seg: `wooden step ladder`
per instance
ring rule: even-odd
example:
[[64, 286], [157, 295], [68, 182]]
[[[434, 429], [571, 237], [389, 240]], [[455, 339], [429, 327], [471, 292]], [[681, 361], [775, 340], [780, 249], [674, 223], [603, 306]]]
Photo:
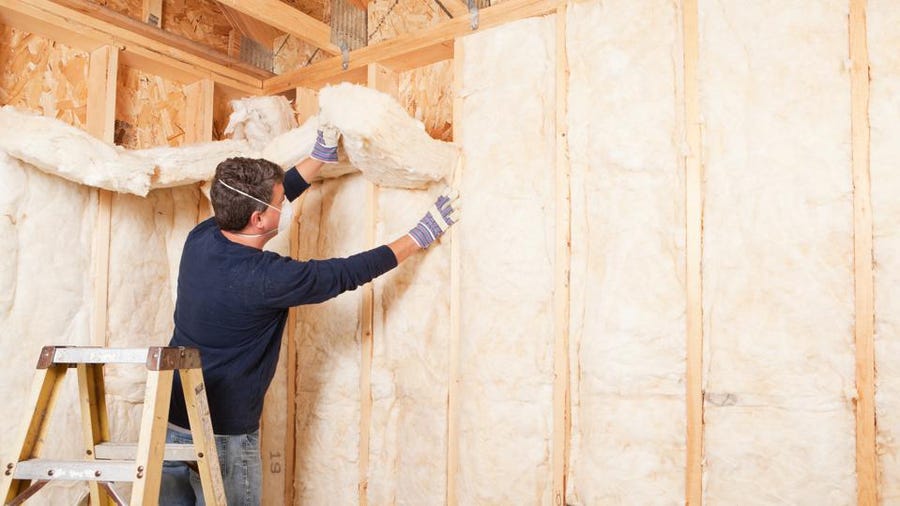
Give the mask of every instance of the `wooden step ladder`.
[[[225, 506], [226, 501], [202, 374], [200, 357], [198, 349], [178, 347], [113, 348], [46, 346], [41, 352], [28, 406], [32, 413], [21, 429], [16, 455], [4, 449], [1, 464], [4, 472], [0, 478], [0, 494], [5, 504], [19, 505], [49, 483], [58, 480], [89, 481], [91, 505], [126, 504], [112, 486], [112, 482], [132, 482], [131, 506], [158, 504], [163, 460], [196, 461], [206, 503], [210, 505]], [[147, 382], [138, 443], [110, 443], [102, 365], [111, 364], [144, 364], [147, 369]], [[40, 459], [51, 411], [61, 383], [70, 367], [77, 370], [86, 459], [73, 461]], [[173, 376], [176, 369], [180, 375], [194, 444], [165, 444], [165, 438]]]

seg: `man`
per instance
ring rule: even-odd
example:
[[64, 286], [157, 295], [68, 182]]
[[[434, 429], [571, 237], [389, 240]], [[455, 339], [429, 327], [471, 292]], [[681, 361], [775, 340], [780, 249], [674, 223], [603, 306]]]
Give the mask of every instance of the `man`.
[[[210, 191], [215, 216], [197, 225], [188, 236], [181, 257], [175, 313], [175, 329], [170, 345], [199, 348], [219, 460], [229, 506], [260, 504], [261, 472], [258, 432], [264, 397], [275, 371], [289, 307], [321, 302], [356, 288], [389, 271], [419, 249], [425, 249], [459, 218], [455, 195], [442, 195], [408, 234], [386, 245], [345, 258], [298, 261], [261, 249], [283, 227], [290, 224], [290, 203], [303, 192], [325, 163], [336, 163], [339, 132], [330, 126], [322, 126], [311, 156], [286, 172], [268, 160], [233, 158], [219, 163]], [[160, 504], [172, 505], [204, 504], [200, 480], [191, 463], [168, 461], [164, 464]], [[171, 400], [167, 443], [191, 443], [191, 439], [181, 383], [176, 374]]]

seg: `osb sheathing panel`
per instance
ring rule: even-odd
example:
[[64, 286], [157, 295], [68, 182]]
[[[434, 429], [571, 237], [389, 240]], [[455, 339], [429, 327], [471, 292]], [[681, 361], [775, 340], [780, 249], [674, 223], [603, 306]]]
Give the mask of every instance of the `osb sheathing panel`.
[[[434, 138], [449, 141], [452, 137], [452, 105], [451, 84], [453, 79], [452, 66], [448, 60], [400, 74], [400, 101], [411, 115], [423, 122], [428, 133]], [[369, 3], [368, 17], [369, 45], [404, 34], [413, 32], [433, 26], [449, 19], [435, 2], [420, 2], [409, 0], [376, 0]]]
[[213, 140], [221, 140], [225, 138], [224, 131], [228, 124], [229, 118], [232, 111], [232, 107], [230, 103], [231, 98], [219, 93], [215, 93], [213, 100]]
[[428, 134], [433, 138], [446, 141], [452, 141], [452, 110], [453, 98], [451, 85], [453, 77], [451, 61], [447, 60], [400, 74], [400, 101], [409, 114], [422, 122]]
[[282, 0], [282, 2], [292, 6], [300, 10], [314, 18], [321, 21], [326, 21], [326, 3], [331, 3], [324, 0]]
[[98, 0], [94, 3], [104, 6], [122, 14], [138, 19], [141, 17], [142, 9], [142, 0]]
[[177, 146], [184, 143], [183, 114], [186, 109], [186, 101], [182, 86], [177, 83], [127, 67], [121, 67], [118, 75], [116, 117], [117, 123], [116, 142], [126, 148], [139, 149], [160, 146]]
[[203, 44], [227, 54], [229, 33], [232, 27], [215, 2], [211, 0], [175, 0], [163, 3], [163, 19], [162, 26], [164, 30]]
[[292, 36], [286, 35], [275, 38], [274, 43], [274, 73], [280, 74], [295, 70], [330, 57], [326, 52], [318, 51], [315, 47]]
[[[214, 0], [165, 0], [162, 7], [163, 14], [162, 27], [165, 31], [173, 33], [223, 52], [227, 52], [229, 30], [233, 29]], [[143, 4], [142, 0], [94, 0], [95, 3], [135, 19], [141, 19], [142, 15]]]
[[89, 58], [88, 54], [27, 32], [3, 26], [0, 37], [0, 104], [16, 106], [40, 112], [46, 116], [50, 116], [76, 126], [83, 126], [85, 121], [87, 90], [86, 86]]

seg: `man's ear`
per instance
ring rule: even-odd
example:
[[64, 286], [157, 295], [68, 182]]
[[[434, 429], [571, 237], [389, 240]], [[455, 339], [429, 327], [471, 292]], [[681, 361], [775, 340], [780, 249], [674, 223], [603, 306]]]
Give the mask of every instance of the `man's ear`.
[[262, 221], [261, 214], [263, 214], [259, 211], [255, 211], [251, 214], [250, 223], [250, 224], [254, 226], [259, 228], [262, 227]]

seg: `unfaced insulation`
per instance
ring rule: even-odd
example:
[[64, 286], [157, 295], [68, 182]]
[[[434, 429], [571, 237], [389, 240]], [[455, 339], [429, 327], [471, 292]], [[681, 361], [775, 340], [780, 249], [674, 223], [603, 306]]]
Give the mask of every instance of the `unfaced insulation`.
[[[361, 395], [360, 390], [360, 350], [361, 330], [359, 324], [361, 290], [343, 294], [325, 303], [300, 307], [297, 311], [297, 326], [294, 332], [297, 347], [295, 476], [289, 477], [295, 482], [295, 499], [298, 504], [354, 504], [358, 502], [359, 471], [358, 467]], [[368, 182], [358, 175], [323, 182], [309, 189], [303, 199], [298, 259], [325, 258], [351, 255], [367, 248], [366, 218], [361, 203], [365, 202]]]
[[869, 119], [871, 123], [871, 157], [870, 161], [874, 251], [874, 266], [876, 389], [877, 450], [879, 460], [879, 498], [886, 504], [900, 504], [900, 292], [900, 198], [900, 147], [897, 137], [900, 126], [900, 51], [900, 10], [893, 0], [870, 0], [868, 8], [868, 44], [871, 68]]
[[425, 132], [423, 124], [411, 117], [393, 97], [372, 89], [347, 83], [326, 87], [319, 91], [320, 119], [339, 128], [343, 135], [343, 146], [351, 162], [370, 179], [379, 185], [406, 188], [424, 188], [429, 184], [446, 178], [456, 163], [457, 149], [452, 144], [433, 139]]
[[703, 304], [705, 356], [704, 459], [704, 505], [849, 504], [856, 503], [854, 392], [853, 216], [850, 153], [850, 79], [846, 64], [848, 24], [846, 1], [783, 2], [699, 1], [700, 25], [699, 79], [704, 138]]
[[548, 504], [550, 500], [550, 441], [552, 432], [554, 241], [555, 181], [555, 16], [513, 22], [465, 37], [462, 41], [465, 56], [461, 92], [461, 137], [456, 141], [464, 147], [465, 164], [459, 190], [465, 197], [464, 216], [456, 233], [460, 241], [460, 285], [448, 288], [460, 291], [459, 396], [459, 431], [458, 448], [460, 465], [455, 469], [459, 504]]
[[571, 301], [570, 351], [571, 361], [571, 435], [567, 503], [574, 505], [623, 504], [683, 504], [685, 475], [685, 379], [684, 193], [682, 153], [681, 65], [677, 65], [682, 55], [677, 4], [664, 0], [618, 0], [570, 4], [566, 28], [569, 75], [567, 108], [572, 200]]

